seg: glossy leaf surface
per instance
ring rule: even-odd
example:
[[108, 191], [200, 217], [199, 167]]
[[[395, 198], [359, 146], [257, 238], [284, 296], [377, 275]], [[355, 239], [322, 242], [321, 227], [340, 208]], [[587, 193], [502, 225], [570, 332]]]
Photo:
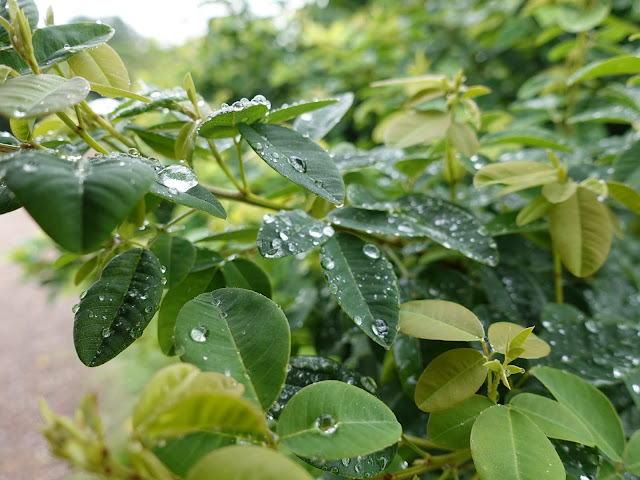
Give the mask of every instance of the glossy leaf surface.
[[195, 262], [196, 256], [196, 250], [192, 243], [182, 237], [174, 235], [159, 235], [150, 249], [161, 263], [165, 269], [164, 273], [166, 280], [165, 288], [172, 288], [183, 280], [189, 273]]
[[484, 328], [476, 316], [470, 311], [461, 305], [452, 302], [441, 300], [417, 300], [402, 304], [400, 308], [400, 332], [406, 335], [410, 335], [419, 338], [434, 340], [463, 341], [480, 341], [484, 336]]
[[280, 108], [269, 112], [265, 122], [273, 124], [284, 122], [308, 113], [336, 103], [339, 100], [331, 99], [321, 100], [307, 102], [302, 102], [290, 105], [284, 105]]
[[330, 472], [335, 475], [359, 479], [370, 478], [380, 474], [390, 465], [397, 452], [397, 445], [393, 445], [378, 452], [366, 455], [359, 455], [355, 457], [347, 458], [343, 458], [339, 460], [318, 460], [303, 458], [303, 460], [317, 468]]
[[257, 242], [258, 249], [265, 258], [279, 258], [305, 252], [328, 241], [334, 234], [333, 227], [315, 219], [300, 209], [291, 211], [283, 211], [273, 214], [265, 214], [264, 221], [258, 233]]
[[346, 92], [335, 96], [337, 103], [332, 104], [311, 112], [308, 112], [296, 118], [293, 127], [299, 133], [307, 136], [312, 140], [317, 141], [323, 138], [343, 117], [352, 105], [354, 98], [354, 94], [350, 92]]

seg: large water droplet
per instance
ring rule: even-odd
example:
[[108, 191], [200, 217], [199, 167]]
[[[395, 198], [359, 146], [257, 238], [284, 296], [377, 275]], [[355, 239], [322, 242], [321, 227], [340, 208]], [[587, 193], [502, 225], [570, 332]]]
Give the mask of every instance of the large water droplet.
[[323, 434], [328, 435], [335, 433], [339, 427], [339, 423], [329, 414], [323, 414], [315, 420], [315, 424], [316, 428]]
[[320, 238], [323, 236], [323, 232], [321, 227], [317, 225], [313, 225], [309, 230], [309, 235], [314, 238]]
[[385, 338], [388, 333], [388, 327], [385, 321], [381, 319], [376, 319], [372, 325], [371, 329], [374, 334], [375, 335], [381, 338]]
[[72, 309], [72, 313], [76, 313], [77, 312], [79, 308], [79, 304], [74, 304], [76, 305], [73, 305]]
[[163, 169], [158, 175], [157, 181], [168, 188], [177, 190], [179, 192], [185, 192], [198, 184], [198, 180], [196, 174], [190, 168], [180, 165], [172, 165]]
[[306, 171], [306, 162], [301, 158], [297, 156], [290, 156], [288, 159], [288, 163], [297, 171], [301, 173], [305, 173]]
[[190, 332], [190, 337], [195, 341], [200, 343], [205, 342], [209, 334], [209, 329], [205, 326], [201, 325], [193, 328]]
[[335, 269], [335, 262], [329, 257], [324, 257], [321, 262], [322, 267], [327, 270], [332, 270], [334, 267]]
[[363, 253], [368, 257], [373, 259], [377, 259], [380, 258], [380, 251], [376, 245], [369, 243], [368, 243], [363, 246]]
[[102, 331], [102, 337], [107, 338], [108, 338], [113, 332], [110, 327], [104, 327]]

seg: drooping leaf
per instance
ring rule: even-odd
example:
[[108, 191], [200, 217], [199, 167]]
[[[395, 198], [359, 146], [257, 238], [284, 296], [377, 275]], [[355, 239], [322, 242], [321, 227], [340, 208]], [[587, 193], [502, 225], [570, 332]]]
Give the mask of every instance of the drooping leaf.
[[352, 478], [361, 479], [370, 478], [380, 474], [388, 467], [395, 456], [398, 448], [396, 444], [375, 453], [337, 460], [317, 460], [306, 458], [302, 459], [314, 467], [333, 473], [331, 474]]
[[400, 306], [400, 332], [406, 335], [432, 340], [463, 341], [480, 341], [484, 336], [484, 328], [476, 316], [466, 308], [456, 303], [442, 300], [418, 300], [404, 303]]
[[620, 182], [611, 181], [607, 181], [606, 184], [607, 185], [609, 194], [616, 200], [628, 208], [636, 214], [640, 214], [640, 193], [628, 185]]
[[204, 370], [229, 374], [246, 386], [245, 396], [266, 410], [278, 396], [286, 377], [286, 366], [289, 359], [290, 335], [287, 319], [277, 305], [261, 295], [252, 291], [234, 288], [223, 288], [210, 293], [205, 293], [188, 302], [181, 310], [176, 321], [175, 332], [176, 355]]
[[224, 287], [225, 285], [219, 270], [214, 268], [210, 268], [204, 270], [190, 273], [185, 279], [167, 292], [164, 297], [161, 304], [158, 316], [158, 342], [162, 351], [166, 355], [175, 355], [174, 344], [174, 332], [176, 320], [181, 309], [188, 301], [203, 293]]
[[264, 222], [258, 233], [257, 244], [259, 252], [266, 258], [280, 258], [285, 256], [294, 255], [307, 251], [328, 241], [334, 234], [334, 228], [300, 210], [287, 211], [270, 214], [265, 214]]
[[489, 408], [482, 412], [474, 424], [471, 433], [471, 450], [475, 466], [481, 477], [485, 479], [509, 479], [532, 480], [546, 479], [553, 480], [565, 480], [566, 476], [563, 465], [553, 446], [538, 427], [522, 413], [501, 405], [497, 405]]
[[333, 160], [325, 150], [314, 142], [295, 131], [282, 126], [265, 124], [256, 124], [252, 125], [240, 124], [238, 130], [260, 157], [270, 166], [279, 173], [295, 183], [335, 204], [341, 204], [344, 199], [344, 182]]
[[479, 351], [468, 348], [460, 348], [448, 351], [436, 357], [426, 368], [418, 380], [415, 396], [415, 401], [419, 409], [428, 412], [439, 412], [455, 406], [473, 395], [484, 383], [488, 370], [484, 367], [485, 357]]
[[115, 256], [103, 269], [99, 280], [91, 286], [83, 297], [76, 312], [73, 332], [75, 348], [79, 358], [87, 366], [98, 366], [112, 359], [125, 349], [139, 337], [157, 310], [162, 295], [162, 273], [159, 261], [148, 249], [132, 249]]
[[[511, 340], [526, 329], [519, 325], [508, 322], [498, 322], [490, 325], [488, 332], [489, 341], [493, 349], [499, 353], [506, 354]], [[543, 357], [548, 355], [551, 349], [549, 345], [534, 334], [532, 332], [522, 346], [526, 350], [518, 356], [522, 358], [534, 359]]]
[[199, 128], [198, 134], [206, 138], [218, 138], [231, 137], [237, 134], [238, 125], [242, 123], [248, 125], [252, 124], [265, 117], [270, 106], [270, 103], [262, 98], [255, 97], [253, 100], [243, 99], [230, 106], [225, 106], [211, 113], [203, 122]]
[[353, 93], [348, 92], [334, 96], [337, 102], [314, 111], [305, 113], [297, 118], [293, 124], [293, 128], [302, 135], [305, 135], [313, 141], [317, 141], [321, 139], [339, 122], [349, 109], [353, 103], [354, 97]]
[[613, 406], [607, 397], [595, 387], [589, 384], [575, 375], [548, 367], [534, 367], [531, 372], [554, 396], [559, 402], [571, 410], [586, 426], [594, 438], [596, 445], [607, 455], [616, 461], [620, 460], [625, 444], [625, 437], [620, 420]]
[[[39, 28], [34, 32], [32, 41], [36, 60], [42, 71], [66, 60], [80, 52], [100, 46], [109, 40], [115, 32], [109, 25], [94, 23], [72, 23], [74, 24], [58, 25]], [[13, 49], [0, 49], [0, 63], [8, 65], [18, 71], [25, 71], [29, 70], [26, 63], [21, 59]]]
[[90, 85], [86, 80], [80, 77], [75, 77], [69, 80], [53, 75], [28, 75], [10, 79], [0, 85], [0, 114], [7, 117], [20, 119], [25, 118], [31, 118], [61, 111], [84, 100], [90, 91]]
[[435, 110], [431, 111], [410, 111], [406, 112], [401, 116], [395, 117], [386, 127], [384, 134], [384, 138], [385, 144], [395, 148], [406, 148], [412, 146], [426, 143], [433, 139], [444, 137], [451, 123], [451, 115], [447, 112]]
[[236, 445], [222, 448], [213, 452], [202, 459], [189, 472], [185, 480], [207, 480], [216, 477], [232, 480], [249, 479], [274, 480], [313, 480], [312, 476], [303, 468], [287, 457], [269, 448], [250, 445]]
[[558, 252], [565, 267], [574, 275], [578, 277], [589, 276], [599, 269], [608, 256], [612, 239], [612, 227], [608, 211], [598, 200], [592, 192], [584, 188], [578, 188], [575, 194], [564, 202], [553, 205], [549, 211], [549, 226], [554, 247]]
[[[17, 0], [17, 4], [19, 9], [23, 10], [28, 21], [30, 27], [32, 31], [36, 28], [39, 20], [39, 12], [36, 4], [34, 0]], [[0, 16], [1, 16], [8, 21], [10, 21], [8, 0], [0, 0]], [[10, 45], [10, 42], [8, 32], [0, 25], [0, 46]]]
[[630, 472], [635, 475], [640, 475], [640, 431], [636, 431], [636, 432], [629, 440], [625, 448], [623, 458], [624, 464], [626, 469]]
[[307, 102], [301, 102], [290, 105], [284, 105], [280, 108], [269, 112], [265, 122], [273, 124], [285, 122], [294, 118], [339, 102], [335, 99], [329, 99], [327, 100], [319, 100]]
[[470, 440], [471, 430], [476, 419], [483, 411], [495, 404], [485, 396], [481, 395], [473, 395], [466, 400], [449, 409], [439, 412], [432, 413], [429, 417], [427, 428], [428, 437], [439, 446], [449, 449], [460, 449], [469, 448], [470, 444]]
[[542, 396], [528, 393], [522, 393], [513, 397], [509, 402], [512, 407], [528, 416], [543, 432], [547, 437], [570, 441], [591, 446], [595, 445], [593, 437], [585, 425], [572, 411], [562, 404], [558, 402]]
[[122, 222], [147, 191], [155, 175], [153, 169], [142, 163], [135, 157], [119, 153], [74, 161], [65, 160], [52, 153], [41, 151], [30, 151], [16, 156], [5, 177], [6, 184], [22, 203], [30, 214], [49, 236], [69, 251], [81, 253], [95, 250], [107, 239], [115, 227]]
[[196, 250], [192, 243], [180, 236], [166, 234], [158, 236], [151, 248], [151, 250], [161, 263], [165, 269], [164, 273], [166, 280], [165, 288], [171, 288], [180, 283], [189, 273], [195, 261], [196, 255]]
[[278, 433], [283, 444], [296, 454], [305, 457], [329, 460], [336, 460], [370, 454], [394, 444], [399, 440], [402, 430], [393, 413], [383, 402], [360, 388], [341, 382], [329, 380], [313, 384], [302, 389], [290, 400], [280, 415]]
[[395, 273], [390, 263], [375, 244], [365, 242], [354, 236], [344, 233], [338, 233], [323, 245], [321, 252], [321, 266], [330, 290], [342, 308], [362, 331], [374, 341], [386, 348], [390, 347], [397, 334], [399, 313], [398, 305], [399, 297]]
[[504, 144], [519, 144], [527, 146], [543, 148], [549, 148], [571, 153], [571, 148], [561, 143], [561, 140], [555, 136], [552, 132], [541, 128], [531, 127], [525, 129], [507, 129], [497, 132], [488, 134], [481, 138], [480, 142], [482, 146]]
[[96, 48], [80, 52], [69, 58], [67, 62], [71, 69], [76, 75], [84, 78], [90, 82], [106, 86], [114, 87], [123, 90], [128, 90], [130, 86], [130, 82], [128, 72], [122, 60], [118, 54], [113, 48], [106, 44], [102, 44]]
[[590, 79], [599, 78], [605, 76], [629, 74], [635, 74], [640, 73], [640, 58], [632, 55], [620, 55], [620, 56], [593, 62], [581, 68], [575, 72], [567, 79], [567, 83], [570, 85]]
[[227, 286], [230, 287], [241, 288], [257, 292], [267, 297], [271, 298], [272, 294], [272, 289], [270, 280], [266, 273], [257, 265], [249, 260], [241, 258], [237, 258], [226, 262], [223, 266], [222, 270]]

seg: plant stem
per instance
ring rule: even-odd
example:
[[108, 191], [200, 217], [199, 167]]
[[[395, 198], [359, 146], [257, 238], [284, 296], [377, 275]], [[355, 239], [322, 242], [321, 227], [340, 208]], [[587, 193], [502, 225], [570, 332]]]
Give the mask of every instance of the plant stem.
[[426, 439], [406, 434], [402, 434], [402, 440], [409, 441], [413, 444], [422, 448], [440, 449], [441, 447], [430, 441]]
[[407, 446], [416, 453], [424, 458], [428, 458], [432, 455], [425, 451], [420, 448], [406, 436], [403, 433], [402, 438], [402, 440], [406, 446]]
[[248, 182], [246, 176], [242, 156], [242, 139], [236, 141], [234, 137], [234, 142], [236, 146], [239, 168], [241, 176], [243, 187], [243, 191], [246, 195], [250, 193]]
[[211, 139], [207, 139], [209, 147], [216, 160], [218, 164], [225, 174], [234, 185], [240, 193], [245, 193], [242, 187], [237, 181], [233, 175], [229, 170], [224, 163], [222, 158], [215, 145], [214, 141]]
[[86, 101], [82, 101], [80, 105], [83, 110], [88, 114], [89, 114], [90, 118], [94, 121], [101, 127], [107, 131], [125, 145], [130, 148], [136, 148], [135, 143], [130, 139], [126, 137], [116, 130], [111, 123], [106, 120], [101, 116], [95, 113], [91, 108]]
[[172, 226], [178, 223], [189, 216], [198, 210], [194, 208], [192, 208], [172, 219], [168, 222], [158, 229], [154, 237], [147, 244], [146, 248], [150, 248], [160, 235], [168, 230]]
[[109, 154], [109, 151], [103, 147], [95, 140], [82, 128], [74, 123], [72, 119], [64, 112], [58, 112], [57, 116], [70, 128], [86, 143], [95, 150], [100, 153], [105, 154]]
[[562, 274], [562, 264], [560, 256], [556, 248], [553, 248], [554, 274], [555, 293], [556, 299], [556, 303], [561, 304], [563, 303], [563, 297]]
[[291, 208], [285, 205], [274, 202], [251, 193], [244, 194], [242, 191], [238, 192], [202, 184], [201, 185], [206, 188], [217, 197], [233, 200], [274, 210], [290, 210]]

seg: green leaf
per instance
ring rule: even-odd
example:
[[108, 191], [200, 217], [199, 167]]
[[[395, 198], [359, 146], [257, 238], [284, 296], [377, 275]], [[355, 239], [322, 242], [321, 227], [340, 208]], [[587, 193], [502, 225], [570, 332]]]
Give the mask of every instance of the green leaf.
[[407, 396], [411, 398], [414, 398], [417, 381], [423, 369], [423, 361], [420, 340], [416, 338], [400, 334], [396, 338], [392, 346], [393, 356], [401, 385]]
[[633, 143], [630, 147], [626, 149], [615, 159], [614, 166], [614, 172], [612, 176], [612, 180], [625, 183], [636, 189], [640, 188], [640, 168], [637, 160], [640, 155], [640, 140]]
[[126, 103], [113, 114], [114, 119], [131, 117], [154, 110], [164, 108], [173, 109], [177, 109], [179, 102], [188, 100], [187, 93], [181, 88], [177, 88], [172, 90], [157, 90], [145, 93], [146, 98], [142, 101], [135, 101]]
[[303, 468], [287, 457], [269, 448], [250, 445], [236, 445], [222, 448], [213, 452], [205, 457], [190, 470], [185, 480], [209, 480], [215, 477], [231, 480], [249, 479], [272, 480], [313, 480], [312, 476]]
[[[536, 218], [534, 218], [538, 213], [532, 214], [530, 218], [523, 216], [524, 220], [524, 224], [520, 225], [518, 222], [521, 213], [534, 202], [530, 202], [521, 212], [514, 211], [502, 213], [497, 215], [485, 225], [489, 234], [493, 237], [518, 233], [534, 232], [547, 230], [547, 222], [539, 217], [546, 213], [546, 211]], [[548, 202], [543, 197], [544, 203], [548, 205]]]
[[616, 200], [628, 208], [635, 213], [640, 215], [640, 193], [628, 185], [620, 182], [611, 181], [607, 181], [606, 184], [607, 185], [609, 194]]
[[294, 131], [283, 126], [263, 124], [248, 125], [240, 124], [238, 130], [260, 157], [270, 166], [279, 173], [295, 183], [335, 204], [341, 204], [344, 199], [344, 182], [333, 160], [324, 149], [309, 139]]
[[335, 225], [363, 232], [391, 236], [414, 237], [429, 237], [435, 242], [445, 247], [459, 252], [465, 256], [482, 263], [494, 266], [498, 264], [498, 254], [496, 245], [484, 226], [474, 216], [458, 206], [440, 199], [417, 194], [402, 197], [390, 206], [394, 212], [386, 212], [346, 207], [331, 212], [328, 217], [329, 221]]
[[540, 428], [547, 437], [570, 441], [591, 446], [595, 445], [593, 437], [585, 425], [569, 408], [558, 402], [542, 396], [529, 393], [522, 393], [513, 397], [509, 402], [512, 407], [524, 414]]
[[391, 463], [396, 454], [398, 447], [396, 444], [374, 453], [367, 455], [328, 461], [323, 459], [320, 460], [301, 458], [306, 462], [315, 467], [332, 473], [332, 474], [350, 478], [362, 479], [376, 476], [383, 472]]
[[53, 75], [28, 75], [9, 79], [0, 86], [0, 115], [12, 118], [31, 118], [61, 111], [84, 100], [90, 91], [89, 83], [81, 77], [75, 77], [69, 80]]
[[477, 417], [485, 410], [495, 404], [485, 396], [479, 395], [473, 395], [466, 400], [451, 408], [440, 412], [431, 413], [427, 426], [427, 434], [430, 439], [439, 446], [449, 449], [465, 449], [470, 447], [470, 436], [473, 425]]
[[76, 161], [65, 160], [52, 153], [42, 151], [22, 152], [15, 157], [5, 177], [6, 184], [22, 203], [30, 214], [49, 236], [69, 251], [83, 253], [95, 250], [109, 237], [114, 228], [122, 222], [146, 192], [155, 175], [153, 170], [133, 156], [117, 153], [106, 156], [97, 155], [90, 159], [80, 159]]
[[150, 251], [143, 249], [132, 249], [115, 256], [103, 269], [99, 280], [91, 286], [83, 297], [76, 312], [73, 333], [75, 347], [79, 358], [87, 366], [98, 366], [114, 358], [138, 338], [154, 315], [160, 302], [162, 291], [162, 273], [160, 263]]
[[391, 346], [397, 334], [399, 311], [398, 307], [399, 299], [396, 277], [392, 266], [376, 245], [367, 243], [356, 237], [345, 233], [338, 233], [324, 244], [321, 250], [321, 266], [330, 290], [342, 308], [362, 331], [374, 341], [387, 349]]
[[476, 468], [482, 479], [504, 479], [537, 480], [542, 478], [552, 480], [565, 480], [566, 476], [563, 465], [553, 446], [538, 427], [522, 413], [501, 405], [497, 405], [489, 408], [480, 414], [471, 430], [471, 451]]
[[237, 258], [225, 263], [222, 270], [227, 286], [252, 290], [265, 296], [271, 298], [272, 294], [272, 289], [270, 280], [266, 273], [254, 263], [249, 260], [241, 258]]
[[179, 159], [186, 159], [187, 163], [191, 164], [195, 148], [195, 144], [197, 136], [198, 121], [192, 122], [185, 122], [178, 134], [174, 148], [175, 157]]
[[580, 182], [580, 186], [589, 190], [599, 197], [599, 200], [608, 197], [609, 193], [608, 189], [607, 182], [603, 180], [598, 178], [590, 177]]
[[[71, 24], [39, 28], [34, 32], [32, 40], [35, 58], [42, 71], [66, 60], [80, 52], [100, 46], [109, 40], [115, 32], [109, 25], [94, 23], [76, 23]], [[24, 74], [29, 68], [13, 49], [0, 50], [0, 63], [8, 65]]]
[[479, 147], [478, 139], [475, 131], [467, 124], [453, 121], [450, 125], [447, 131], [447, 136], [449, 140], [453, 145], [457, 151], [468, 157], [470, 157], [478, 153]]
[[266, 214], [257, 236], [257, 244], [259, 252], [266, 258], [279, 258], [305, 252], [323, 244], [335, 234], [333, 227], [315, 219], [302, 210], [284, 210], [274, 214]]
[[416, 405], [422, 410], [428, 412], [436, 412], [448, 409], [462, 402], [473, 395], [482, 385], [486, 378], [488, 370], [483, 365], [487, 359], [479, 351], [468, 348], [460, 348], [448, 351], [436, 357], [426, 368], [418, 380], [415, 396]]
[[159, 171], [155, 182], [152, 183], [150, 190], [153, 194], [173, 202], [199, 210], [219, 218], [226, 218], [226, 213], [223, 207], [215, 196], [204, 187], [199, 184], [195, 172], [187, 167], [182, 165], [172, 165]]
[[118, 54], [113, 48], [106, 44], [102, 44], [96, 48], [80, 52], [68, 59], [67, 63], [76, 76], [82, 77], [92, 83], [113, 87], [124, 90], [128, 90], [130, 86], [130, 82], [128, 72], [122, 60]]
[[461, 96], [461, 98], [465, 99], [470, 98], [474, 98], [485, 95], [489, 94], [492, 92], [490, 88], [483, 85], [474, 85], [469, 87], [465, 90]]
[[235, 241], [243, 243], [255, 243], [259, 229], [252, 227], [247, 227], [245, 228], [241, 228], [212, 233], [201, 238], [196, 242], [222, 242]]
[[15, 196], [7, 187], [4, 182], [0, 180], [0, 214], [8, 213], [17, 209], [23, 205], [21, 203]]
[[384, 140], [386, 144], [394, 148], [405, 148], [426, 143], [437, 138], [444, 137], [451, 123], [451, 116], [449, 113], [436, 110], [429, 111], [407, 111], [401, 116], [395, 117], [386, 127], [384, 134]]
[[308, 102], [301, 102], [290, 105], [284, 105], [279, 109], [270, 111], [266, 119], [266, 123], [274, 124], [281, 123], [315, 110], [337, 103], [338, 99], [329, 99], [327, 100], [320, 100]]
[[[36, 29], [39, 19], [39, 12], [35, 1], [31, 0], [17, 0], [17, 4], [20, 9], [23, 10], [28, 21], [30, 27], [32, 31]], [[1, 16], [8, 21], [10, 20], [8, 0], [0, 0], [0, 16]], [[10, 45], [10, 41], [8, 33], [1, 25], [0, 27], [0, 46]]]
[[158, 341], [162, 352], [166, 355], [175, 355], [174, 344], [174, 333], [176, 320], [181, 309], [188, 301], [203, 293], [211, 291], [225, 286], [223, 279], [220, 279], [221, 274], [219, 270], [215, 268], [211, 268], [204, 270], [190, 273], [183, 281], [172, 288], [166, 293], [162, 301], [158, 316]]
[[399, 441], [402, 430], [393, 413], [383, 402], [360, 388], [340, 382], [331, 380], [317, 383], [303, 388], [291, 399], [282, 412], [279, 419], [278, 432], [282, 444], [298, 455], [305, 457], [332, 460], [354, 457], [374, 453]]
[[571, 410], [586, 426], [594, 438], [596, 445], [608, 456], [615, 461], [619, 461], [623, 452], [625, 443], [625, 437], [620, 420], [613, 406], [606, 396], [595, 387], [589, 384], [575, 375], [548, 367], [536, 367], [530, 371], [553, 395], [557, 400]]
[[[488, 332], [489, 341], [493, 349], [499, 353], [506, 354], [511, 342], [515, 337], [526, 329], [519, 325], [508, 322], [498, 322], [490, 325]], [[535, 359], [547, 356], [551, 350], [549, 345], [534, 334], [532, 332], [521, 346], [526, 350], [519, 355], [520, 358]]]
[[470, 311], [457, 303], [441, 300], [418, 300], [404, 303], [400, 306], [400, 332], [414, 337], [432, 340], [461, 341], [481, 341], [484, 336], [484, 328], [476, 316]]
[[510, 186], [522, 186], [522, 189], [553, 182], [557, 180], [558, 176], [558, 169], [550, 165], [541, 162], [525, 161], [511, 161], [490, 164], [483, 167], [478, 171], [474, 178], [474, 186], [478, 188], [493, 185], [504, 184]]
[[237, 134], [237, 129], [240, 124], [252, 124], [265, 117], [270, 105], [267, 101], [259, 101], [255, 99], [251, 101], [246, 99], [236, 102], [231, 106], [224, 106], [220, 109], [213, 112], [203, 121], [199, 128], [198, 134], [203, 137], [208, 138], [220, 138], [231, 137]]
[[528, 128], [508, 129], [485, 135], [479, 142], [484, 146], [506, 144], [517, 144], [534, 147], [549, 148], [571, 153], [571, 148], [562, 144], [558, 138], [548, 130], [534, 127], [526, 127]]
[[182, 237], [165, 234], [157, 237], [151, 248], [152, 253], [158, 258], [165, 270], [164, 274], [167, 281], [164, 288], [171, 288], [181, 282], [189, 273], [195, 262], [196, 256], [196, 250], [192, 243]]
[[588, 110], [572, 116], [567, 119], [567, 124], [576, 124], [588, 122], [623, 124], [633, 124], [640, 121], [640, 115], [636, 109], [630, 108], [622, 108], [618, 105], [612, 106]]
[[624, 451], [623, 459], [625, 468], [630, 472], [635, 475], [640, 475], [640, 431], [636, 431], [635, 433], [629, 440]]
[[586, 277], [597, 271], [602, 265], [608, 256], [612, 239], [612, 228], [609, 214], [605, 206], [599, 202], [596, 196], [590, 191], [584, 188], [578, 188], [575, 194], [567, 200], [561, 203], [552, 205], [549, 211], [549, 227], [554, 247], [558, 252], [566, 268], [574, 275], [578, 277]]
[[348, 92], [334, 96], [337, 102], [312, 112], [308, 112], [296, 118], [293, 127], [300, 134], [309, 138], [314, 141], [322, 139], [342, 118], [347, 112], [353, 103], [354, 97], [354, 93]]
[[629, 55], [621, 55], [609, 59], [593, 62], [581, 68], [575, 72], [567, 79], [567, 83], [570, 85], [590, 79], [599, 78], [605, 76], [629, 74], [635, 74], [640, 73], [640, 57]]
[[558, 25], [566, 31], [572, 33], [576, 33], [590, 30], [601, 24], [609, 15], [611, 7], [607, 2], [599, 2], [591, 4], [586, 4], [586, 6], [558, 5], [556, 7], [558, 11], [556, 18]]
[[289, 359], [290, 341], [289, 325], [285, 316], [275, 303], [259, 294], [248, 290], [225, 288], [209, 293], [205, 293], [188, 302], [181, 310], [176, 321], [175, 334], [176, 353], [185, 361], [192, 363], [204, 370], [228, 374], [246, 386], [245, 396], [266, 410], [278, 396], [286, 377], [286, 367]]
[[213, 451], [229, 445], [235, 443], [235, 438], [224, 434], [205, 432], [197, 432], [181, 437], [164, 439], [160, 442], [156, 443], [152, 450], [154, 455], [158, 457], [170, 470], [181, 477], [186, 477], [191, 468], [198, 463], [198, 461]]
[[145, 97], [129, 91], [105, 85], [95, 83], [91, 83], [91, 90], [105, 97], [114, 98], [127, 98], [132, 99], [148, 104], [152, 103], [151, 99]]
[[565, 201], [575, 194], [578, 184], [572, 181], [565, 182], [557, 182], [545, 184], [542, 189], [542, 194], [549, 203], [556, 204], [561, 203]]
[[28, 142], [32, 136], [32, 130], [35, 119], [14, 118], [10, 118], [10, 124], [11, 130], [15, 137], [24, 142]]

